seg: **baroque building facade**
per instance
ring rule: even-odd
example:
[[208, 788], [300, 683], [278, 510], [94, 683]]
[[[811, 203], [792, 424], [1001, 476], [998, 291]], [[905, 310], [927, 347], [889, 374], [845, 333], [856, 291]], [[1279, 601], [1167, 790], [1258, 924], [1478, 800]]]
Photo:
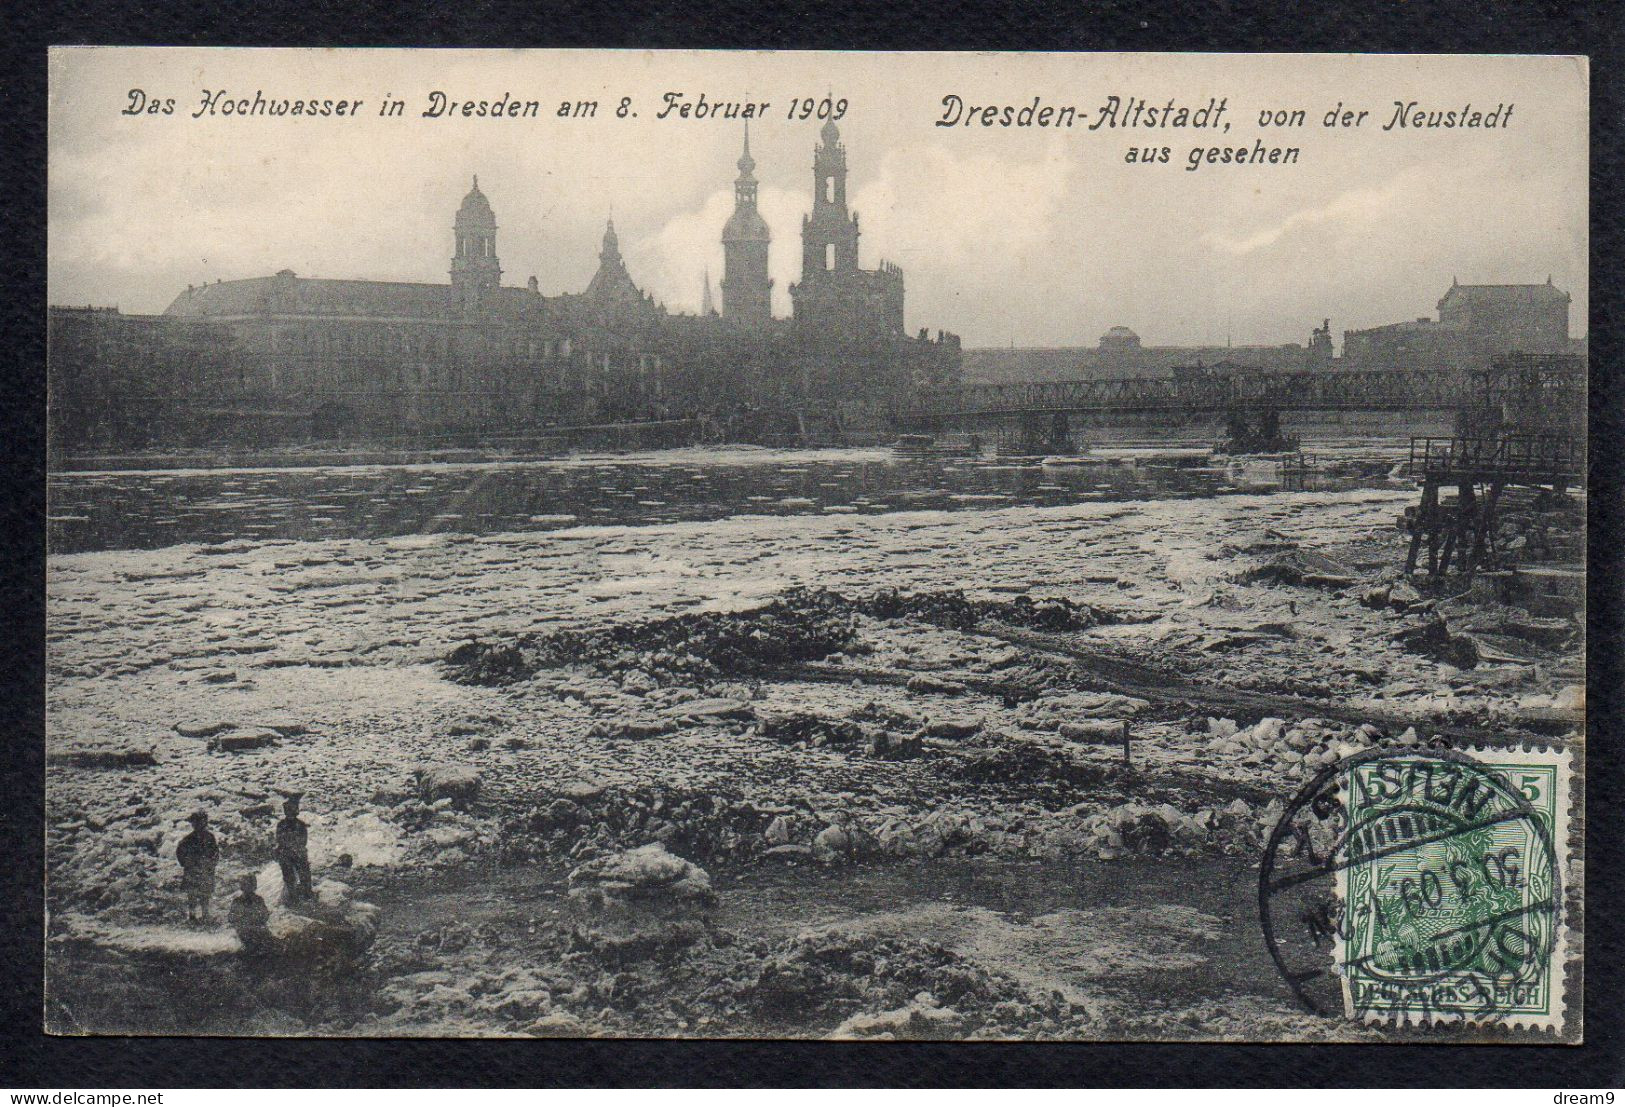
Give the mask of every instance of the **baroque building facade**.
[[316, 439], [515, 433], [568, 410], [589, 416], [629, 406], [658, 393], [659, 356], [632, 337], [615, 332], [609, 318], [630, 309], [612, 226], [606, 234], [604, 255], [589, 294], [542, 297], [533, 277], [524, 288], [502, 285], [495, 215], [477, 180], [456, 211], [448, 285], [304, 278], [286, 269], [274, 275], [188, 287], [165, 311], [166, 318], [208, 321], [224, 328], [231, 337], [229, 357], [205, 385], [212, 394], [236, 404], [246, 422], [264, 422], [291, 406], [308, 412], [309, 434]]

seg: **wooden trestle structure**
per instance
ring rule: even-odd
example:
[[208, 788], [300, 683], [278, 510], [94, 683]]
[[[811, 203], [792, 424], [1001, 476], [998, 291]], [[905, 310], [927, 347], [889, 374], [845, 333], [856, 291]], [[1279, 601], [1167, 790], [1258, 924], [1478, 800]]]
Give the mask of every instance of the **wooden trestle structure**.
[[[1563, 355], [1515, 355], [1499, 360], [1491, 370], [1474, 374], [1474, 405], [1460, 413], [1461, 433], [1451, 438], [1412, 438], [1408, 471], [1423, 484], [1421, 501], [1410, 521], [1411, 539], [1405, 567], [1407, 575], [1414, 573], [1425, 547], [1429, 577], [1441, 577], [1453, 569], [1468, 577], [1495, 561], [1497, 512], [1508, 489], [1525, 488], [1551, 499], [1585, 483], [1585, 363], [1581, 358]], [[1441, 499], [1443, 489], [1454, 489], [1454, 500]]]

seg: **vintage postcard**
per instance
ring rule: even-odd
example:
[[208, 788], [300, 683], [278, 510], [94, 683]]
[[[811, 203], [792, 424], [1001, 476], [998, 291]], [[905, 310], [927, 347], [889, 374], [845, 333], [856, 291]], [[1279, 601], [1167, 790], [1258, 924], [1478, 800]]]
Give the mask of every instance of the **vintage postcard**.
[[1588, 63], [1579, 57], [57, 48], [50, 54], [46, 1029], [54, 1034], [1574, 1043], [1583, 1040]]

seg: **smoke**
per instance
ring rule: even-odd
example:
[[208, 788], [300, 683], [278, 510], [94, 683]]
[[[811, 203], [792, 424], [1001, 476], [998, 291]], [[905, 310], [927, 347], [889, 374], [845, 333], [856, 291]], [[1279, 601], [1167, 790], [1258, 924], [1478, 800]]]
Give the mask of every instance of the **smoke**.
[[[719, 288], [724, 271], [724, 251], [719, 237], [735, 206], [732, 188], [714, 190], [699, 204], [669, 218], [653, 232], [622, 248], [633, 279], [643, 288], [665, 302], [668, 310], [698, 313], [702, 299], [702, 277], [708, 268], [717, 308], [721, 308]], [[800, 218], [810, 207], [810, 196], [779, 188], [758, 188], [758, 208], [773, 234], [769, 250], [769, 271], [774, 283], [772, 294], [773, 308], [776, 315], [789, 315], [791, 308], [789, 285], [799, 279], [801, 266]]]

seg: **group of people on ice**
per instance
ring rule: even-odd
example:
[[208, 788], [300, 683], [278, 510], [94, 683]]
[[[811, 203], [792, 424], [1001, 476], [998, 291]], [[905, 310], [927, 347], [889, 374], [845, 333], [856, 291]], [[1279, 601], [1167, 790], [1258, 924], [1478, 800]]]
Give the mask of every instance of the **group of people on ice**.
[[[220, 851], [217, 839], [209, 829], [208, 815], [200, 810], [187, 817], [193, 828], [178, 844], [175, 856], [181, 868], [188, 923], [199, 925], [211, 924], [210, 906], [214, 895]], [[283, 816], [274, 830], [274, 856], [282, 873], [285, 903], [292, 905], [309, 902], [314, 896], [308, 850], [308, 826], [300, 817], [300, 795], [289, 795], [283, 803]], [[270, 909], [257, 891], [257, 877], [250, 871], [239, 876], [239, 891], [227, 910], [226, 922], [237, 934], [247, 955], [274, 953], [277, 943], [269, 928]]]

